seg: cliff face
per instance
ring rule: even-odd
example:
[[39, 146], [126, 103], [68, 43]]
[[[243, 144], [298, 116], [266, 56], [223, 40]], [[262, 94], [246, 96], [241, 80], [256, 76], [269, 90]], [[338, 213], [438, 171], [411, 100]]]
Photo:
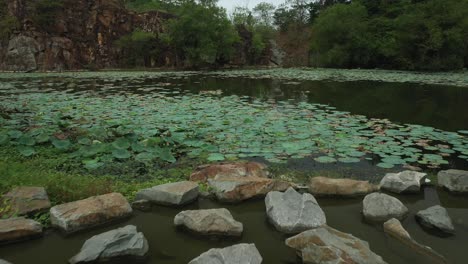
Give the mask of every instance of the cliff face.
[[114, 42], [121, 37], [130, 33], [137, 28], [157, 34], [164, 31], [163, 22], [173, 16], [169, 14], [160, 12], [136, 13], [125, 9], [119, 0], [63, 0], [63, 6], [54, 18], [53, 23], [45, 30], [38, 27], [34, 21], [32, 7], [37, 0], [1, 0], [7, 1], [9, 14], [16, 17], [20, 25], [20, 30], [12, 34], [9, 39], [0, 43], [0, 70], [15, 71], [32, 71], [36, 70], [45, 71], [54, 71], [80, 69], [91, 67], [99, 68], [110, 67], [116, 67], [120, 53]]

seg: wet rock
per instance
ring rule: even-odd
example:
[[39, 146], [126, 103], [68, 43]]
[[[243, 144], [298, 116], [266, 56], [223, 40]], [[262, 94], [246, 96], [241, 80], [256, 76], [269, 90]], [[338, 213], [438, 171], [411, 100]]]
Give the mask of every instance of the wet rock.
[[326, 218], [324, 213], [313, 196], [307, 193], [301, 195], [292, 188], [290, 188], [284, 193], [275, 191], [268, 193], [265, 199], [267, 217], [272, 224], [281, 232], [290, 234], [297, 233], [310, 229], [318, 227], [326, 224]]
[[198, 257], [189, 262], [189, 264], [239, 264], [258, 264], [262, 263], [262, 258], [260, 254], [254, 244], [238, 244], [232, 246], [220, 249], [212, 249], [202, 254]]
[[438, 185], [444, 187], [450, 191], [452, 192], [463, 193], [468, 193], [468, 171], [459, 170], [455, 170], [451, 169], [452, 170], [440, 171], [438, 174]]
[[148, 243], [142, 232], [137, 232], [137, 228], [132, 225], [110, 231], [94, 236], [86, 241], [82, 247], [80, 252], [69, 260], [70, 264], [103, 262], [119, 258], [143, 258], [147, 255], [148, 249]]
[[132, 208], [126, 199], [120, 193], [111, 193], [103, 195], [91, 197], [86, 199], [73, 202], [52, 207], [50, 210], [50, 218], [52, 226], [56, 227], [67, 233], [70, 233], [96, 226], [127, 217], [132, 214]]
[[386, 263], [380, 256], [371, 251], [367, 242], [360, 239], [327, 226], [323, 226], [318, 228], [306, 231], [299, 234], [286, 240], [286, 245], [296, 250], [298, 255], [302, 258], [303, 263], [319, 263], [324, 264], [347, 263], [372, 264], [381, 264]]
[[131, 205], [133, 209], [138, 210], [144, 212], [146, 212], [151, 211], [152, 205], [150, 201], [146, 200], [136, 200], [138, 201], [134, 201]]
[[199, 194], [199, 188], [198, 184], [190, 181], [185, 181], [181, 182], [171, 183], [155, 186], [147, 189], [141, 190], [136, 194], [136, 200], [147, 200], [153, 203], [162, 205], [179, 206], [187, 204], [192, 202], [196, 200]]
[[310, 180], [309, 187], [309, 192], [316, 196], [329, 196], [352, 197], [359, 196], [368, 194], [379, 190], [379, 186], [371, 184], [367, 181], [360, 181], [349, 179], [335, 179], [323, 177], [315, 177]]
[[373, 193], [366, 196], [363, 201], [363, 213], [366, 220], [373, 222], [383, 222], [388, 220], [392, 218], [396, 218], [401, 220], [407, 216], [408, 212], [408, 208], [401, 203], [398, 199], [388, 195], [380, 193]]
[[32, 214], [43, 211], [47, 211], [51, 206], [46, 190], [42, 187], [18, 187], [5, 194], [2, 198], [5, 202], [9, 204], [11, 213], [18, 215], [25, 215]]
[[450, 234], [455, 234], [455, 229], [453, 225], [452, 221], [446, 209], [440, 205], [436, 205], [421, 211], [416, 214], [416, 218], [421, 225], [427, 228], [436, 229], [445, 233]]
[[243, 224], [235, 220], [231, 214], [227, 209], [222, 208], [220, 209], [194, 210], [183, 211], [176, 215], [174, 220], [174, 224], [179, 227], [183, 227], [195, 233], [203, 235], [232, 236], [241, 236], [243, 231]]
[[267, 170], [267, 166], [265, 164], [254, 162], [236, 162], [234, 163], [224, 163], [204, 165], [200, 166], [191, 174], [190, 179], [192, 181], [198, 181], [205, 182], [209, 179], [213, 179], [217, 177], [227, 176], [228, 177], [246, 177], [267, 178], [269, 174]]
[[21, 217], [16, 218], [12, 218], [0, 220], [0, 244], [12, 243], [15, 242], [29, 239], [37, 237], [42, 235], [42, 228], [41, 224], [35, 221]]
[[403, 227], [398, 219], [393, 218], [384, 223], [384, 232], [386, 233], [411, 249], [411, 250], [420, 255], [432, 263], [447, 263], [447, 260], [441, 255], [429, 247], [422, 245], [415, 241]]
[[387, 173], [381, 181], [380, 184], [382, 189], [397, 193], [416, 193], [420, 192], [421, 184], [424, 180], [427, 175], [426, 173], [417, 172], [413, 171], [405, 171], [398, 173]]

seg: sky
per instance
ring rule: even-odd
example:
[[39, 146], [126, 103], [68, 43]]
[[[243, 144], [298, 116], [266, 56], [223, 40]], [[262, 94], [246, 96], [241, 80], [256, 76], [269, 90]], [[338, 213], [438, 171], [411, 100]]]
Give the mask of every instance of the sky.
[[220, 5], [226, 8], [229, 14], [233, 9], [234, 7], [239, 6], [246, 6], [250, 8], [252, 8], [256, 5], [261, 2], [268, 2], [273, 4], [276, 6], [286, 1], [284, 0], [219, 0], [219, 5]]

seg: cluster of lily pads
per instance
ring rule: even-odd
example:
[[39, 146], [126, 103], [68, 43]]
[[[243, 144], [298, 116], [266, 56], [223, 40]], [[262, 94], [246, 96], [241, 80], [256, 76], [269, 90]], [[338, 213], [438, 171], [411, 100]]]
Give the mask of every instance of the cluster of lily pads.
[[[281, 163], [291, 159], [311, 158], [320, 163], [356, 163], [366, 159], [375, 161], [379, 167], [388, 168], [408, 164], [437, 167], [448, 164], [453, 158], [468, 160], [468, 131], [449, 132], [418, 125], [399, 125], [386, 120], [374, 119], [339, 111], [330, 106], [303, 102], [297, 103], [286, 101], [262, 101], [245, 96], [227, 96], [205, 93], [196, 94], [185, 91], [169, 83], [145, 83], [145, 77], [138, 76], [131, 80], [123, 80], [119, 75], [114, 82], [99, 83], [93, 78], [77, 78], [72, 82], [65, 82], [61, 79], [18, 79], [3, 83], [0, 87], [0, 109], [4, 109], [0, 119], [0, 145], [11, 144], [24, 156], [32, 156], [43, 146], [51, 146], [80, 161], [87, 169], [96, 169], [108, 162], [132, 159], [141, 162], [175, 162], [181, 155], [196, 158], [204, 157], [209, 161], [257, 157], [263, 158], [271, 162]], [[90, 83], [101, 88], [89, 91]], [[178, 73], [174, 78], [185, 78]]]

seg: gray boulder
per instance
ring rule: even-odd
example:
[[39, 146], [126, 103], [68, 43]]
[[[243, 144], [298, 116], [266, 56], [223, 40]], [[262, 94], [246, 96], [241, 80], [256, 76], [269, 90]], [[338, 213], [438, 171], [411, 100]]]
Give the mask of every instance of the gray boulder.
[[260, 254], [254, 244], [238, 244], [232, 246], [220, 249], [212, 249], [202, 254], [198, 257], [189, 262], [189, 264], [262, 264], [262, 258]]
[[387, 173], [380, 183], [382, 189], [397, 193], [415, 193], [420, 192], [421, 187], [421, 183], [428, 174], [414, 171], [404, 171], [399, 173]]
[[455, 229], [453, 225], [452, 221], [446, 209], [439, 205], [437, 205], [418, 212], [415, 217], [421, 225], [427, 228], [436, 229], [445, 233], [450, 234], [455, 234]]
[[187, 204], [192, 202], [198, 198], [199, 192], [199, 187], [197, 183], [189, 181], [185, 181], [181, 182], [171, 183], [155, 186], [151, 188], [140, 190], [136, 195], [136, 200], [147, 200], [153, 203], [163, 205], [175, 206], [179, 206]]
[[455, 170], [451, 169], [452, 170], [440, 171], [438, 174], [438, 185], [444, 187], [450, 191], [454, 192], [463, 193], [468, 193], [468, 171], [459, 170]]
[[20, 217], [17, 218], [12, 218], [0, 220], [0, 244], [5, 244], [25, 240], [41, 236], [43, 233], [43, 229], [41, 224], [33, 220]]
[[175, 216], [174, 223], [177, 227], [183, 227], [198, 234], [205, 235], [235, 236], [241, 236], [243, 231], [243, 224], [235, 220], [231, 214], [227, 209], [222, 208], [220, 209], [194, 210], [183, 211]]
[[94, 236], [86, 241], [82, 247], [80, 252], [69, 260], [70, 264], [103, 262], [119, 258], [141, 258], [145, 257], [148, 251], [148, 242], [142, 233], [137, 232], [137, 227], [130, 225], [125, 227], [110, 231]]
[[344, 233], [327, 226], [317, 228], [303, 232], [286, 240], [286, 245], [296, 250], [298, 255], [302, 258], [303, 263], [313, 263], [328, 264], [345, 263], [368, 264], [381, 264], [386, 263], [380, 256], [371, 251], [367, 242], [353, 236], [353, 235]]
[[275, 191], [268, 193], [265, 199], [267, 217], [272, 224], [281, 232], [290, 234], [297, 233], [310, 229], [318, 227], [326, 224], [326, 216], [314, 197], [310, 193], [300, 194], [291, 187], [290, 186], [284, 193]]
[[23, 186], [15, 188], [6, 194], [2, 197], [5, 202], [8, 203], [11, 208], [11, 212], [19, 216], [22, 215], [30, 215], [39, 212], [47, 211], [51, 206], [48, 196], [44, 187], [35, 187]]
[[5, 65], [7, 70], [14, 71], [30, 71], [35, 70], [38, 68], [36, 60], [36, 55], [39, 51], [39, 44], [34, 38], [27, 36], [19, 35], [10, 39], [8, 46], [7, 52], [5, 58]]
[[408, 208], [401, 203], [398, 199], [388, 195], [381, 193], [373, 193], [366, 196], [363, 201], [363, 214], [366, 220], [373, 222], [384, 222], [392, 218], [395, 218], [401, 220], [405, 218], [408, 213]]

